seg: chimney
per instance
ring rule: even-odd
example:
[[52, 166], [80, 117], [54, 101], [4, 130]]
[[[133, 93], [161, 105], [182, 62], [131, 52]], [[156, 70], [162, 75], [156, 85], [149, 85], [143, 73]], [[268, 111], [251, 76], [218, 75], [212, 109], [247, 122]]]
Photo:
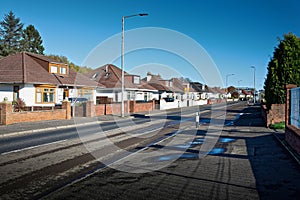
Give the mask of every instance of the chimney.
[[147, 81], [148, 83], [151, 79], [152, 77], [152, 75], [149, 71], [147, 74]]

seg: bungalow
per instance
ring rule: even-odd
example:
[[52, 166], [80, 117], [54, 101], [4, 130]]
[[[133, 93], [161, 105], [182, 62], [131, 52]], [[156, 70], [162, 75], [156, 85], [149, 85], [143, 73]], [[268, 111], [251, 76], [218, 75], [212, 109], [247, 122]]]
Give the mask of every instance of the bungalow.
[[53, 106], [62, 102], [65, 98], [72, 97], [84, 97], [90, 100], [95, 100], [95, 95], [94, 88], [96, 87], [96, 83], [83, 75], [74, 71], [66, 64], [58, 62], [55, 60], [46, 56], [25, 52], [14, 54], [0, 59], [0, 102], [5, 98], [9, 101], [14, 101], [21, 97], [25, 102], [26, 106]]
[[146, 82], [149, 85], [157, 90], [157, 91], [155, 94], [155, 100], [159, 100], [165, 98], [174, 98], [174, 96], [173, 92], [171, 88], [173, 83], [172, 82], [167, 80], [163, 80], [161, 76], [158, 74], [159, 75], [154, 75], [149, 72], [148, 72], [146, 77], [143, 79], [142, 80]]
[[190, 106], [204, 104], [199, 102], [198, 103], [199, 97], [197, 91], [192, 88], [189, 82], [185, 82], [185, 81], [179, 78], [172, 78], [168, 80], [162, 79], [162, 77], [158, 74], [159, 75], [154, 75], [149, 72], [148, 71], [147, 75], [148, 76], [142, 80], [146, 80], [148, 84], [152, 86], [158, 90], [158, 94], [157, 99], [159, 99], [160, 109], [164, 110], [165, 109], [181, 107], [186, 107]]
[[242, 93], [241, 98], [243, 97], [243, 99], [248, 100], [253, 98], [253, 92], [249, 89], [242, 89]]
[[190, 83], [191, 87], [198, 93], [196, 93], [198, 98], [204, 100], [208, 98], [207, 90], [206, 85], [198, 82], [192, 82]]
[[[102, 66], [86, 74], [86, 76], [97, 83], [98, 83], [98, 87], [96, 89], [96, 95], [95, 93], [97, 104], [102, 103], [121, 102], [122, 94], [122, 70], [114, 65], [110, 64], [105, 64], [107, 65]], [[139, 101], [145, 101], [143, 102], [154, 100], [156, 97], [157, 90], [153, 87], [145, 82], [146, 81], [141, 80], [139, 75], [134, 75], [124, 72], [124, 100]]]

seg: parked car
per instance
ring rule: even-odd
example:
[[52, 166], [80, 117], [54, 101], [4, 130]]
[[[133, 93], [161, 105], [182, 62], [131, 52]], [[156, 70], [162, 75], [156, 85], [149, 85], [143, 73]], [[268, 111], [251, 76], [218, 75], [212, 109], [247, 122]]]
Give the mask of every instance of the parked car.
[[174, 98], [166, 97], [167, 98], [162, 98], [167, 102], [174, 102], [175, 99]]
[[70, 97], [72, 98], [68, 98], [68, 102], [69, 100], [71, 102], [71, 106], [72, 106], [76, 104], [76, 105], [87, 101], [89, 100], [87, 98], [79, 97]]

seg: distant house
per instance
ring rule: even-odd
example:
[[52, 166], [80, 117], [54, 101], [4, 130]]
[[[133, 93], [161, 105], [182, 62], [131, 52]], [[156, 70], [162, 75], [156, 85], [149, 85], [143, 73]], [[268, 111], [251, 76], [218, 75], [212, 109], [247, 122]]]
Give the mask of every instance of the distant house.
[[208, 91], [207, 95], [208, 99], [222, 99], [226, 97], [226, 93], [225, 89], [221, 89], [220, 87], [210, 87], [206, 86], [207, 91]]
[[253, 98], [253, 92], [251, 90], [243, 89], [242, 92], [243, 97], [247, 99]]
[[58, 62], [55, 60], [46, 56], [25, 52], [12, 55], [0, 59], [0, 102], [6, 97], [9, 101], [13, 101], [19, 98], [23, 99], [27, 106], [53, 106], [56, 104], [60, 104], [65, 98], [72, 97], [84, 97], [90, 100], [95, 100], [95, 91], [96, 83], [83, 75], [74, 71], [66, 64]]
[[148, 76], [142, 80], [147, 81], [147, 83], [153, 87], [158, 90], [158, 94], [157, 99], [159, 99], [160, 109], [164, 110], [165, 109], [183, 107], [185, 107], [197, 105], [206, 104], [206, 102], [200, 102], [200, 97], [198, 92], [192, 87], [191, 83], [188, 82], [183, 80], [182, 78], [178, 78], [164, 79], [159, 75], [155, 75], [149, 72], [148, 71], [147, 75]]
[[[96, 98], [98, 103], [121, 102], [122, 94], [122, 70], [116, 66], [111, 64], [107, 64], [92, 71], [85, 75], [94, 81], [97, 82], [98, 86], [96, 90]], [[150, 101], [156, 98], [157, 90], [153, 87], [142, 80], [139, 75], [134, 75], [124, 72], [124, 100], [146, 101]]]
[[199, 99], [207, 99], [208, 97], [208, 93], [207, 95], [208, 91], [206, 85], [198, 82], [191, 82], [190, 84], [191, 86], [195, 91], [196, 92]]
[[146, 77], [143, 79], [141, 79], [147, 83], [147, 84], [151, 86], [157, 90], [157, 92], [155, 95], [155, 99], [158, 100], [165, 98], [174, 98], [172, 89], [173, 83], [172, 81], [167, 80], [163, 80], [161, 76], [159, 74], [157, 75], [151, 74], [153, 73], [148, 72]]

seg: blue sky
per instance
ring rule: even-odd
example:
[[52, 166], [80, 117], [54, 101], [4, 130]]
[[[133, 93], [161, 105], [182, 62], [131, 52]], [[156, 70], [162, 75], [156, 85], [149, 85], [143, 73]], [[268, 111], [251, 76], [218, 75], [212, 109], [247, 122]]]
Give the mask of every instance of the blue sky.
[[[25, 25], [33, 24], [40, 33], [43, 40], [46, 54], [52, 54], [65, 55], [74, 63], [81, 65], [90, 51], [98, 45], [112, 36], [121, 32], [121, 19], [123, 15], [129, 15], [139, 13], [149, 13], [149, 16], [132, 18], [125, 21], [125, 30], [147, 27], [158, 27], [170, 29], [186, 35], [201, 45], [208, 53], [215, 63], [225, 84], [226, 75], [234, 73], [236, 75], [228, 77], [228, 85], [237, 85], [249, 87], [253, 87], [253, 70], [249, 66], [256, 65], [256, 85], [258, 89], [262, 88], [266, 74], [267, 65], [275, 47], [278, 43], [278, 37], [282, 37], [284, 33], [292, 32], [300, 37], [300, 4], [298, 0], [191, 0], [105, 0], [96, 1], [88, 0], [83, 1], [59, 0], [29, 0], [25, 1], [13, 0], [0, 0], [0, 14], [1, 18], [11, 10], [18, 16]], [[156, 63], [168, 66], [184, 76], [196, 81], [203, 81], [202, 77], [193, 71], [191, 66], [185, 61], [171, 56], [166, 52], [146, 50], [141, 52], [125, 54], [125, 67], [127, 71], [145, 63]], [[120, 61], [116, 60], [114, 64], [120, 66]]]

